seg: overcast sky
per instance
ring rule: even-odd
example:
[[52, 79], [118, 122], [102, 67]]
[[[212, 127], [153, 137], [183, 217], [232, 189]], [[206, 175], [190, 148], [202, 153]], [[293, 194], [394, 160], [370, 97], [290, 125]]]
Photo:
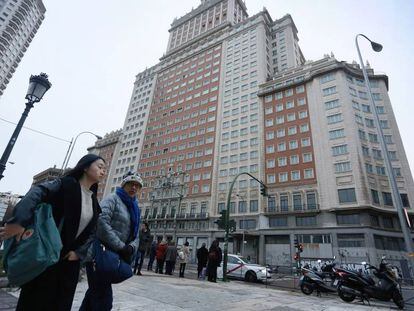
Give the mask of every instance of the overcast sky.
[[[24, 98], [30, 75], [46, 72], [53, 85], [42, 101], [33, 108], [24, 125], [69, 140], [82, 131], [91, 131], [101, 135], [122, 127], [129, 102], [135, 75], [146, 68], [156, 64], [167, 48], [169, 26], [175, 17], [179, 17], [199, 5], [200, 0], [117, 0], [75, 0], [67, 1], [43, 0], [47, 10], [44, 21], [0, 100], [0, 117], [17, 122], [24, 108]], [[354, 35], [361, 32], [384, 45], [382, 53], [372, 52], [367, 42], [362, 42], [361, 47], [364, 58], [369, 60], [376, 72], [386, 73], [390, 80], [390, 96], [411, 168], [414, 168], [414, 139], [409, 137], [414, 128], [413, 124], [414, 106], [411, 100], [411, 84], [414, 61], [414, 41], [411, 36], [414, 25], [414, 1], [396, 0], [349, 0], [345, 1], [315, 0], [247, 0], [246, 3], [250, 17], [266, 7], [273, 19], [280, 18], [287, 13], [291, 14], [298, 29], [299, 43], [306, 59], [315, 60], [322, 58], [323, 54], [333, 52], [338, 60], [352, 61], [357, 59], [354, 43]], [[40, 135], [23, 129], [9, 160], [16, 164], [8, 164], [0, 185], [0, 191], [12, 191], [23, 195], [29, 188], [34, 174], [54, 165], [61, 166], [69, 143]], [[77, 142], [69, 165], [73, 165], [86, 152], [86, 148], [94, 143], [95, 137], [83, 134]], [[2, 153], [15, 126], [0, 121], [0, 150]]]

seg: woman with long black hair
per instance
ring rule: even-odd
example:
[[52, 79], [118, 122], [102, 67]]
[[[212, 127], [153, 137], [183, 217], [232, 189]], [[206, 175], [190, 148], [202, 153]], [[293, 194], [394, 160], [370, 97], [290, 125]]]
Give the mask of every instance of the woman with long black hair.
[[60, 234], [63, 246], [59, 262], [51, 266], [38, 276], [22, 286], [16, 310], [31, 310], [35, 311], [54, 310], [62, 311], [71, 310], [73, 300], [78, 280], [81, 261], [85, 259], [93, 239], [100, 209], [96, 196], [98, 183], [103, 177], [105, 173], [105, 162], [100, 156], [89, 154], [80, 159], [76, 166], [63, 177], [32, 188], [19, 203], [15, 206], [12, 217], [0, 231], [0, 237], [4, 239], [15, 237], [18, 241], [26, 228], [32, 221], [36, 206], [41, 203], [48, 203], [52, 205], [54, 222], [60, 227]]

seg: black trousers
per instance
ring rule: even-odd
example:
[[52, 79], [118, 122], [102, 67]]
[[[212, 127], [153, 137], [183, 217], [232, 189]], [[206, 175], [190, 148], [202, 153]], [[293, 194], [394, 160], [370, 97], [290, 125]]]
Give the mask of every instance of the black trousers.
[[37, 277], [31, 281], [22, 286], [16, 310], [19, 311], [70, 311], [75, 293], [79, 275], [80, 265], [80, 261], [70, 261], [64, 260], [50, 267]]
[[215, 282], [216, 282], [217, 278], [217, 264], [215, 263], [209, 263], [207, 267], [208, 279], [208, 281]]
[[168, 275], [172, 275], [175, 265], [175, 261], [166, 261], [166, 274]]
[[156, 273], [163, 274], [164, 264], [164, 260], [158, 260], [157, 258]]
[[186, 263], [180, 263], [180, 267], [179, 274], [180, 277], [184, 277], [185, 267], [186, 267]]
[[206, 264], [202, 263], [198, 263], [197, 270], [198, 274], [198, 278], [202, 277], [201, 276], [202, 271], [205, 266], [206, 268]]

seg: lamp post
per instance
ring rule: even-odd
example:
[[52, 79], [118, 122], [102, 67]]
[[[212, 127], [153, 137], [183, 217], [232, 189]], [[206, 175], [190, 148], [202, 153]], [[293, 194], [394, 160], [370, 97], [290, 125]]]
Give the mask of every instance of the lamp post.
[[13, 133], [3, 154], [0, 160], [0, 180], [4, 177], [3, 173], [6, 168], [6, 166], [8, 159], [17, 140], [19, 134], [28, 115], [30, 110], [34, 105], [34, 103], [40, 102], [44, 95], [48, 90], [52, 86], [48, 79], [48, 77], [44, 72], [39, 75], [35, 76], [31, 75], [29, 82], [29, 87], [25, 99], [27, 99], [26, 107]]
[[376, 52], [380, 52], [382, 49], [382, 45], [369, 39], [368, 37], [362, 34], [358, 34], [355, 38], [355, 42], [364, 78], [366, 87], [368, 91], [370, 98], [371, 109], [373, 112], [375, 125], [379, 132], [379, 141], [383, 152], [384, 160], [389, 179], [390, 184], [392, 192], [392, 198], [397, 210], [406, 247], [408, 253], [413, 253], [412, 238], [406, 222], [401, 196], [399, 192], [395, 174], [392, 165], [389, 155], [387, 145], [385, 141], [383, 131], [381, 126], [374, 99], [372, 93], [369, 81], [368, 76], [361, 54], [358, 43], [358, 37], [363, 37], [368, 40], [371, 44], [372, 49]]
[[102, 137], [89, 131], [83, 131], [76, 136], [74, 140], [73, 137], [69, 145], [64, 161], [62, 165], [61, 171], [61, 175], [63, 175], [67, 167], [75, 145], [80, 135], [85, 134], [90, 134], [94, 136], [98, 139], [102, 139]]
[[[246, 231], [245, 228], [243, 228], [242, 237], [242, 241], [241, 256], [244, 257], [245, 249], [245, 235]], [[247, 204], [247, 202], [245, 197], [239, 194], [237, 194], [235, 195], [241, 199], [246, 202], [246, 206]], [[245, 215], [243, 212], [242, 223], [243, 221], [243, 226], [245, 227], [246, 226], [245, 219]], [[247, 208], [247, 206], [245, 207]]]

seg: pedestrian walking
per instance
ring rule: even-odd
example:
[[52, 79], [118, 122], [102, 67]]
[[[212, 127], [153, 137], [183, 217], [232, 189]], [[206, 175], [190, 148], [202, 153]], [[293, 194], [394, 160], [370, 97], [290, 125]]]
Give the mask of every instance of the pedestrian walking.
[[177, 248], [174, 241], [171, 241], [167, 248], [165, 257], [166, 267], [166, 274], [168, 275], [172, 275], [175, 265], [177, 257]]
[[206, 247], [206, 243], [202, 243], [202, 245], [197, 251], [197, 255], [196, 253], [197, 259], [197, 267], [198, 277], [199, 279], [202, 278], [204, 279], [205, 275], [205, 271], [207, 266], [208, 258], [208, 253], [209, 253]]
[[165, 260], [166, 252], [168, 246], [165, 240], [161, 240], [158, 244], [157, 246], [156, 253], [157, 266], [156, 267], [156, 273], [163, 274]]
[[157, 246], [157, 242], [155, 241], [156, 240], [152, 241], [150, 250], [148, 266], [147, 265], [147, 270], [149, 271], [153, 271], [153, 263], [155, 259]]
[[[140, 211], [138, 205], [137, 196], [144, 183], [137, 173], [128, 172], [122, 179], [121, 187], [117, 188], [115, 193], [111, 194], [103, 200], [101, 202], [102, 213], [98, 220], [97, 230], [96, 234], [101, 243], [114, 252], [117, 252], [124, 261], [131, 264], [133, 255], [138, 246], [138, 235], [140, 216]], [[112, 309], [113, 298], [112, 285], [110, 281], [96, 275], [93, 263], [87, 263], [86, 267], [88, 282], [88, 288], [81, 306], [80, 311], [106, 311]]]
[[35, 278], [22, 286], [16, 310], [39, 310], [62, 311], [71, 310], [73, 300], [79, 276], [80, 262], [88, 259], [88, 250], [93, 241], [100, 208], [96, 197], [98, 182], [104, 177], [106, 166], [102, 158], [93, 154], [88, 154], [80, 159], [76, 166], [63, 177], [33, 187], [15, 207], [13, 215], [7, 222], [4, 228], [0, 229], [0, 239], [6, 239], [14, 236], [18, 241], [26, 228], [31, 224], [36, 206], [43, 202], [51, 205], [54, 220], [59, 228], [60, 236], [63, 246], [60, 259], [57, 263], [49, 267], [45, 271]]
[[217, 267], [219, 267], [221, 262], [222, 258], [221, 248], [219, 246], [219, 242], [218, 240], [214, 240], [211, 245], [209, 249], [208, 258], [207, 272], [208, 274], [208, 281], [212, 282], [216, 282], [217, 280]]
[[188, 263], [190, 254], [189, 242], [187, 241], [186, 241], [183, 246], [178, 253], [179, 262], [180, 264], [179, 277], [184, 277], [185, 267], [186, 269], [186, 264]]
[[147, 222], [144, 222], [141, 226], [141, 228], [139, 236], [139, 245], [137, 253], [135, 260], [134, 269], [134, 274], [141, 275], [142, 275], [141, 271], [146, 252], [149, 247], [149, 243], [151, 242], [151, 236], [149, 226]]

